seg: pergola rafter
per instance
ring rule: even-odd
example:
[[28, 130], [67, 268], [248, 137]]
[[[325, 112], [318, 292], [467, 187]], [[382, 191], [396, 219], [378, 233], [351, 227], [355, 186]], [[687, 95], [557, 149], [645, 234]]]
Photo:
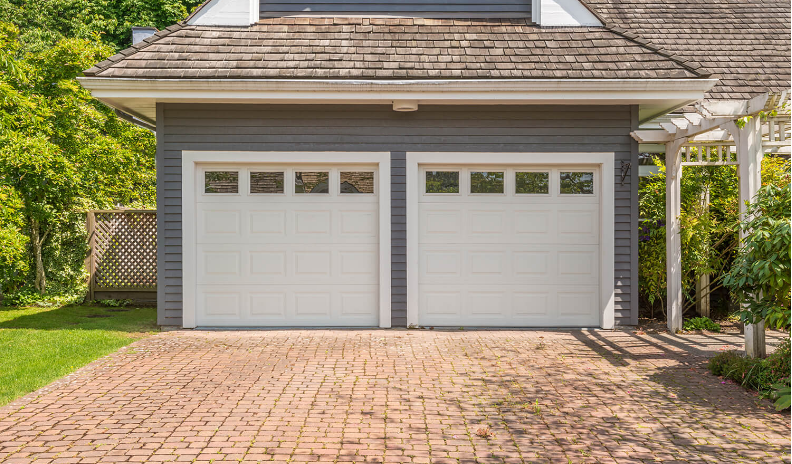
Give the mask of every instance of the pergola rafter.
[[[683, 321], [682, 317], [683, 305], [680, 224], [679, 219], [681, 212], [681, 178], [683, 166], [715, 166], [738, 165], [741, 218], [745, 215], [746, 203], [752, 199], [761, 186], [761, 162], [765, 153], [790, 153], [790, 131], [789, 92], [785, 91], [778, 93], [767, 93], [748, 100], [736, 101], [702, 101], [695, 105], [695, 111], [659, 124], [660, 129], [636, 130], [630, 134], [640, 143], [665, 144], [666, 152], [666, 225], [667, 291], [668, 295], [667, 316], [669, 331], [676, 332], [682, 329]], [[745, 350], [750, 357], [765, 356], [764, 322], [745, 327]]]

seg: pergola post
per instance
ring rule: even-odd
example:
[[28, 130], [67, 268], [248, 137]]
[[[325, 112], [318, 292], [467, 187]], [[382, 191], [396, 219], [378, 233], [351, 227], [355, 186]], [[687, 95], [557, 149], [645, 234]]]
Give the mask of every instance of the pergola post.
[[666, 249], [667, 271], [667, 324], [670, 332], [675, 333], [682, 330], [683, 324], [682, 264], [681, 259], [682, 255], [680, 231], [681, 199], [681, 188], [682, 166], [679, 151], [683, 142], [682, 138], [666, 143]]
[[[748, 120], [744, 127], [740, 128], [734, 123], [730, 123], [725, 127], [732, 135], [735, 141], [737, 154], [739, 182], [739, 208], [741, 220], [745, 218], [746, 210], [746, 203], [751, 201], [761, 187], [761, 164], [763, 157], [761, 123], [761, 118], [757, 115]], [[766, 357], [765, 331], [764, 320], [756, 324], [745, 324], [745, 349], [747, 357]], [[744, 239], [745, 233], [740, 230], [740, 241]]]

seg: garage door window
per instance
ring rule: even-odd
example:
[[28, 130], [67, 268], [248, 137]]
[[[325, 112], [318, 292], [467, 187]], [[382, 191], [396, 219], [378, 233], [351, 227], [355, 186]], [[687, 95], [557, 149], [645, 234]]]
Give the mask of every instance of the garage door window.
[[549, 172], [515, 172], [515, 194], [549, 194]]
[[340, 172], [340, 194], [374, 194], [374, 172]]
[[204, 186], [204, 193], [209, 194], [239, 194], [238, 185], [239, 175], [237, 171], [207, 171], [204, 175], [205, 179]]
[[470, 182], [471, 194], [504, 194], [504, 172], [470, 172]]
[[295, 171], [295, 193], [300, 194], [325, 194], [329, 193], [329, 172], [307, 172]]
[[560, 194], [579, 194], [594, 195], [594, 176], [593, 172], [587, 171], [565, 172], [563, 170], [560, 174]]
[[284, 172], [250, 172], [250, 194], [284, 194]]
[[426, 193], [451, 194], [457, 194], [460, 192], [459, 183], [459, 171], [426, 171]]

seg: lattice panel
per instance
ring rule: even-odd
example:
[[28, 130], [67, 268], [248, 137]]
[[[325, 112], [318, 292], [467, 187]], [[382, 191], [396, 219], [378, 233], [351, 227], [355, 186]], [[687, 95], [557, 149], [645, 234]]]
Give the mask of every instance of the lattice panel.
[[152, 290], [156, 288], [157, 272], [157, 229], [156, 213], [139, 211], [129, 212], [95, 212], [94, 250], [93, 260], [94, 270], [94, 289], [133, 290]]

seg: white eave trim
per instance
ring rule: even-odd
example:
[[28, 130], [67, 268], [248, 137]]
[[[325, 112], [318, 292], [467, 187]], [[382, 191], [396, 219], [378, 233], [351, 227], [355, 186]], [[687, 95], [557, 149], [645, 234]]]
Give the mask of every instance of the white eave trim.
[[672, 98], [697, 100], [716, 83], [716, 79], [543, 79], [517, 80], [292, 80], [274, 79], [261, 80], [227, 79], [202, 80], [192, 79], [148, 79], [81, 77], [77, 79], [98, 98], [143, 98], [166, 102], [177, 102], [203, 100], [277, 100], [298, 101], [347, 100], [351, 102], [385, 101], [402, 98], [448, 102], [452, 101], [491, 100], [520, 103], [528, 101], [564, 101], [568, 103], [618, 101], [622, 102]]
[[153, 123], [156, 103], [319, 104], [392, 104], [398, 100], [413, 100], [418, 105], [526, 105], [530, 104], [567, 105], [640, 105], [639, 118], [644, 121], [702, 99], [705, 93], [717, 83], [717, 79], [497, 79], [419, 80], [227, 79], [153, 79], [82, 77], [78, 80], [93, 96], [113, 107]]

